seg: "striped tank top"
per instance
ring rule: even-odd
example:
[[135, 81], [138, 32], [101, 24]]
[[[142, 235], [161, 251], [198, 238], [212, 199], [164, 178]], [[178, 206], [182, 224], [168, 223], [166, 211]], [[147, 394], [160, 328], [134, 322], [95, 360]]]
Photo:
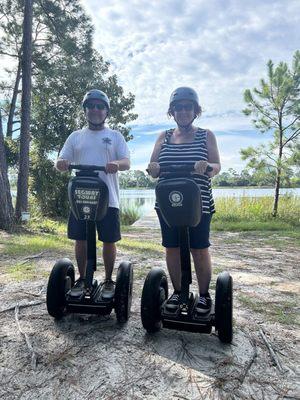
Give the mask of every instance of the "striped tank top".
[[[197, 161], [203, 160], [208, 161], [207, 140], [207, 133], [205, 129], [198, 128], [193, 142], [189, 143], [178, 144], [170, 143], [171, 137], [175, 129], [166, 130], [166, 135], [159, 154], [158, 162], [160, 166], [168, 166], [174, 164], [178, 165], [183, 164], [188, 164], [193, 165]], [[191, 177], [200, 187], [201, 191], [202, 205], [202, 214], [214, 214], [215, 209], [211, 186], [211, 180], [207, 175], [192, 174]], [[160, 177], [158, 183], [168, 178]]]

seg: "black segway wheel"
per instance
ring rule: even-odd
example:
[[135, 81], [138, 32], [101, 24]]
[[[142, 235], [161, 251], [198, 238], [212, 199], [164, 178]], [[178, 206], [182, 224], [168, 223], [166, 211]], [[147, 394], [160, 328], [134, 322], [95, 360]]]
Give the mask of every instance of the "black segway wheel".
[[133, 275], [133, 269], [131, 263], [127, 262], [122, 262], [119, 266], [117, 274], [116, 282], [115, 295], [115, 310], [117, 321], [120, 323], [124, 323], [128, 320], [130, 313], [132, 297]]
[[66, 303], [66, 294], [71, 288], [74, 285], [75, 275], [74, 267], [69, 259], [65, 258], [57, 261], [52, 270], [48, 281], [46, 301], [48, 313], [53, 317], [57, 319], [61, 319], [64, 314]]
[[216, 284], [215, 305], [215, 319], [216, 329], [218, 332], [218, 336], [221, 342], [226, 343], [231, 343], [232, 341], [233, 332], [232, 309], [233, 304], [232, 299], [232, 278], [228, 272], [223, 272], [218, 275]]
[[168, 298], [168, 287], [167, 278], [165, 272], [160, 268], [155, 267], [151, 269], [146, 278], [143, 288], [141, 302], [141, 317], [143, 326], [149, 333], [153, 333], [159, 330], [161, 326], [161, 306], [164, 301]]

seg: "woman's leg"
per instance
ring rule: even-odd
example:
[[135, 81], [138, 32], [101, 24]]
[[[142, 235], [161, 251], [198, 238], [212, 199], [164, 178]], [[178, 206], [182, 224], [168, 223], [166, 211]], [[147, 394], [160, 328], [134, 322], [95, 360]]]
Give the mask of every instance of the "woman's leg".
[[180, 248], [176, 247], [174, 248], [166, 248], [166, 260], [167, 266], [172, 283], [175, 291], [180, 291], [181, 289], [181, 273], [180, 252]]
[[202, 295], [208, 294], [211, 279], [212, 271], [211, 258], [209, 248], [203, 249], [190, 249], [193, 257], [199, 289], [199, 293]]

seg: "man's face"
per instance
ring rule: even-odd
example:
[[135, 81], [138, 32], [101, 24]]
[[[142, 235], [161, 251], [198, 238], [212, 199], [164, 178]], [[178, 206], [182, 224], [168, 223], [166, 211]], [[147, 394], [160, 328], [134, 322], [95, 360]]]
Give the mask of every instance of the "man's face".
[[96, 125], [99, 125], [103, 123], [108, 113], [105, 103], [100, 100], [96, 99], [91, 99], [86, 103], [85, 112], [86, 117], [88, 121]]

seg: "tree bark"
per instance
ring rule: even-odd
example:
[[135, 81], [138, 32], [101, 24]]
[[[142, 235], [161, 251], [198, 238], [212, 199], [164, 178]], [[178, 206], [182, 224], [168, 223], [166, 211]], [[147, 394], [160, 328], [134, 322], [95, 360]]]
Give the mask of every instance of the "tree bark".
[[19, 89], [19, 85], [21, 77], [21, 58], [19, 57], [18, 67], [15, 82], [12, 99], [11, 101], [8, 118], [7, 127], [6, 137], [12, 137], [13, 129], [13, 122], [16, 105], [17, 97]]
[[16, 212], [16, 218], [19, 222], [23, 211], [28, 211], [28, 189], [29, 167], [29, 156], [30, 134], [30, 120], [31, 98], [31, 70], [32, 48], [32, 0], [25, 0], [23, 29], [22, 60], [22, 89], [21, 112], [20, 150], [20, 155], [18, 179], [17, 189]]
[[0, 229], [3, 229], [7, 231], [12, 231], [14, 224], [14, 215], [11, 195], [10, 191], [10, 187], [7, 170], [7, 165], [5, 151], [3, 130], [2, 127], [2, 121], [1, 108], [0, 111]]

